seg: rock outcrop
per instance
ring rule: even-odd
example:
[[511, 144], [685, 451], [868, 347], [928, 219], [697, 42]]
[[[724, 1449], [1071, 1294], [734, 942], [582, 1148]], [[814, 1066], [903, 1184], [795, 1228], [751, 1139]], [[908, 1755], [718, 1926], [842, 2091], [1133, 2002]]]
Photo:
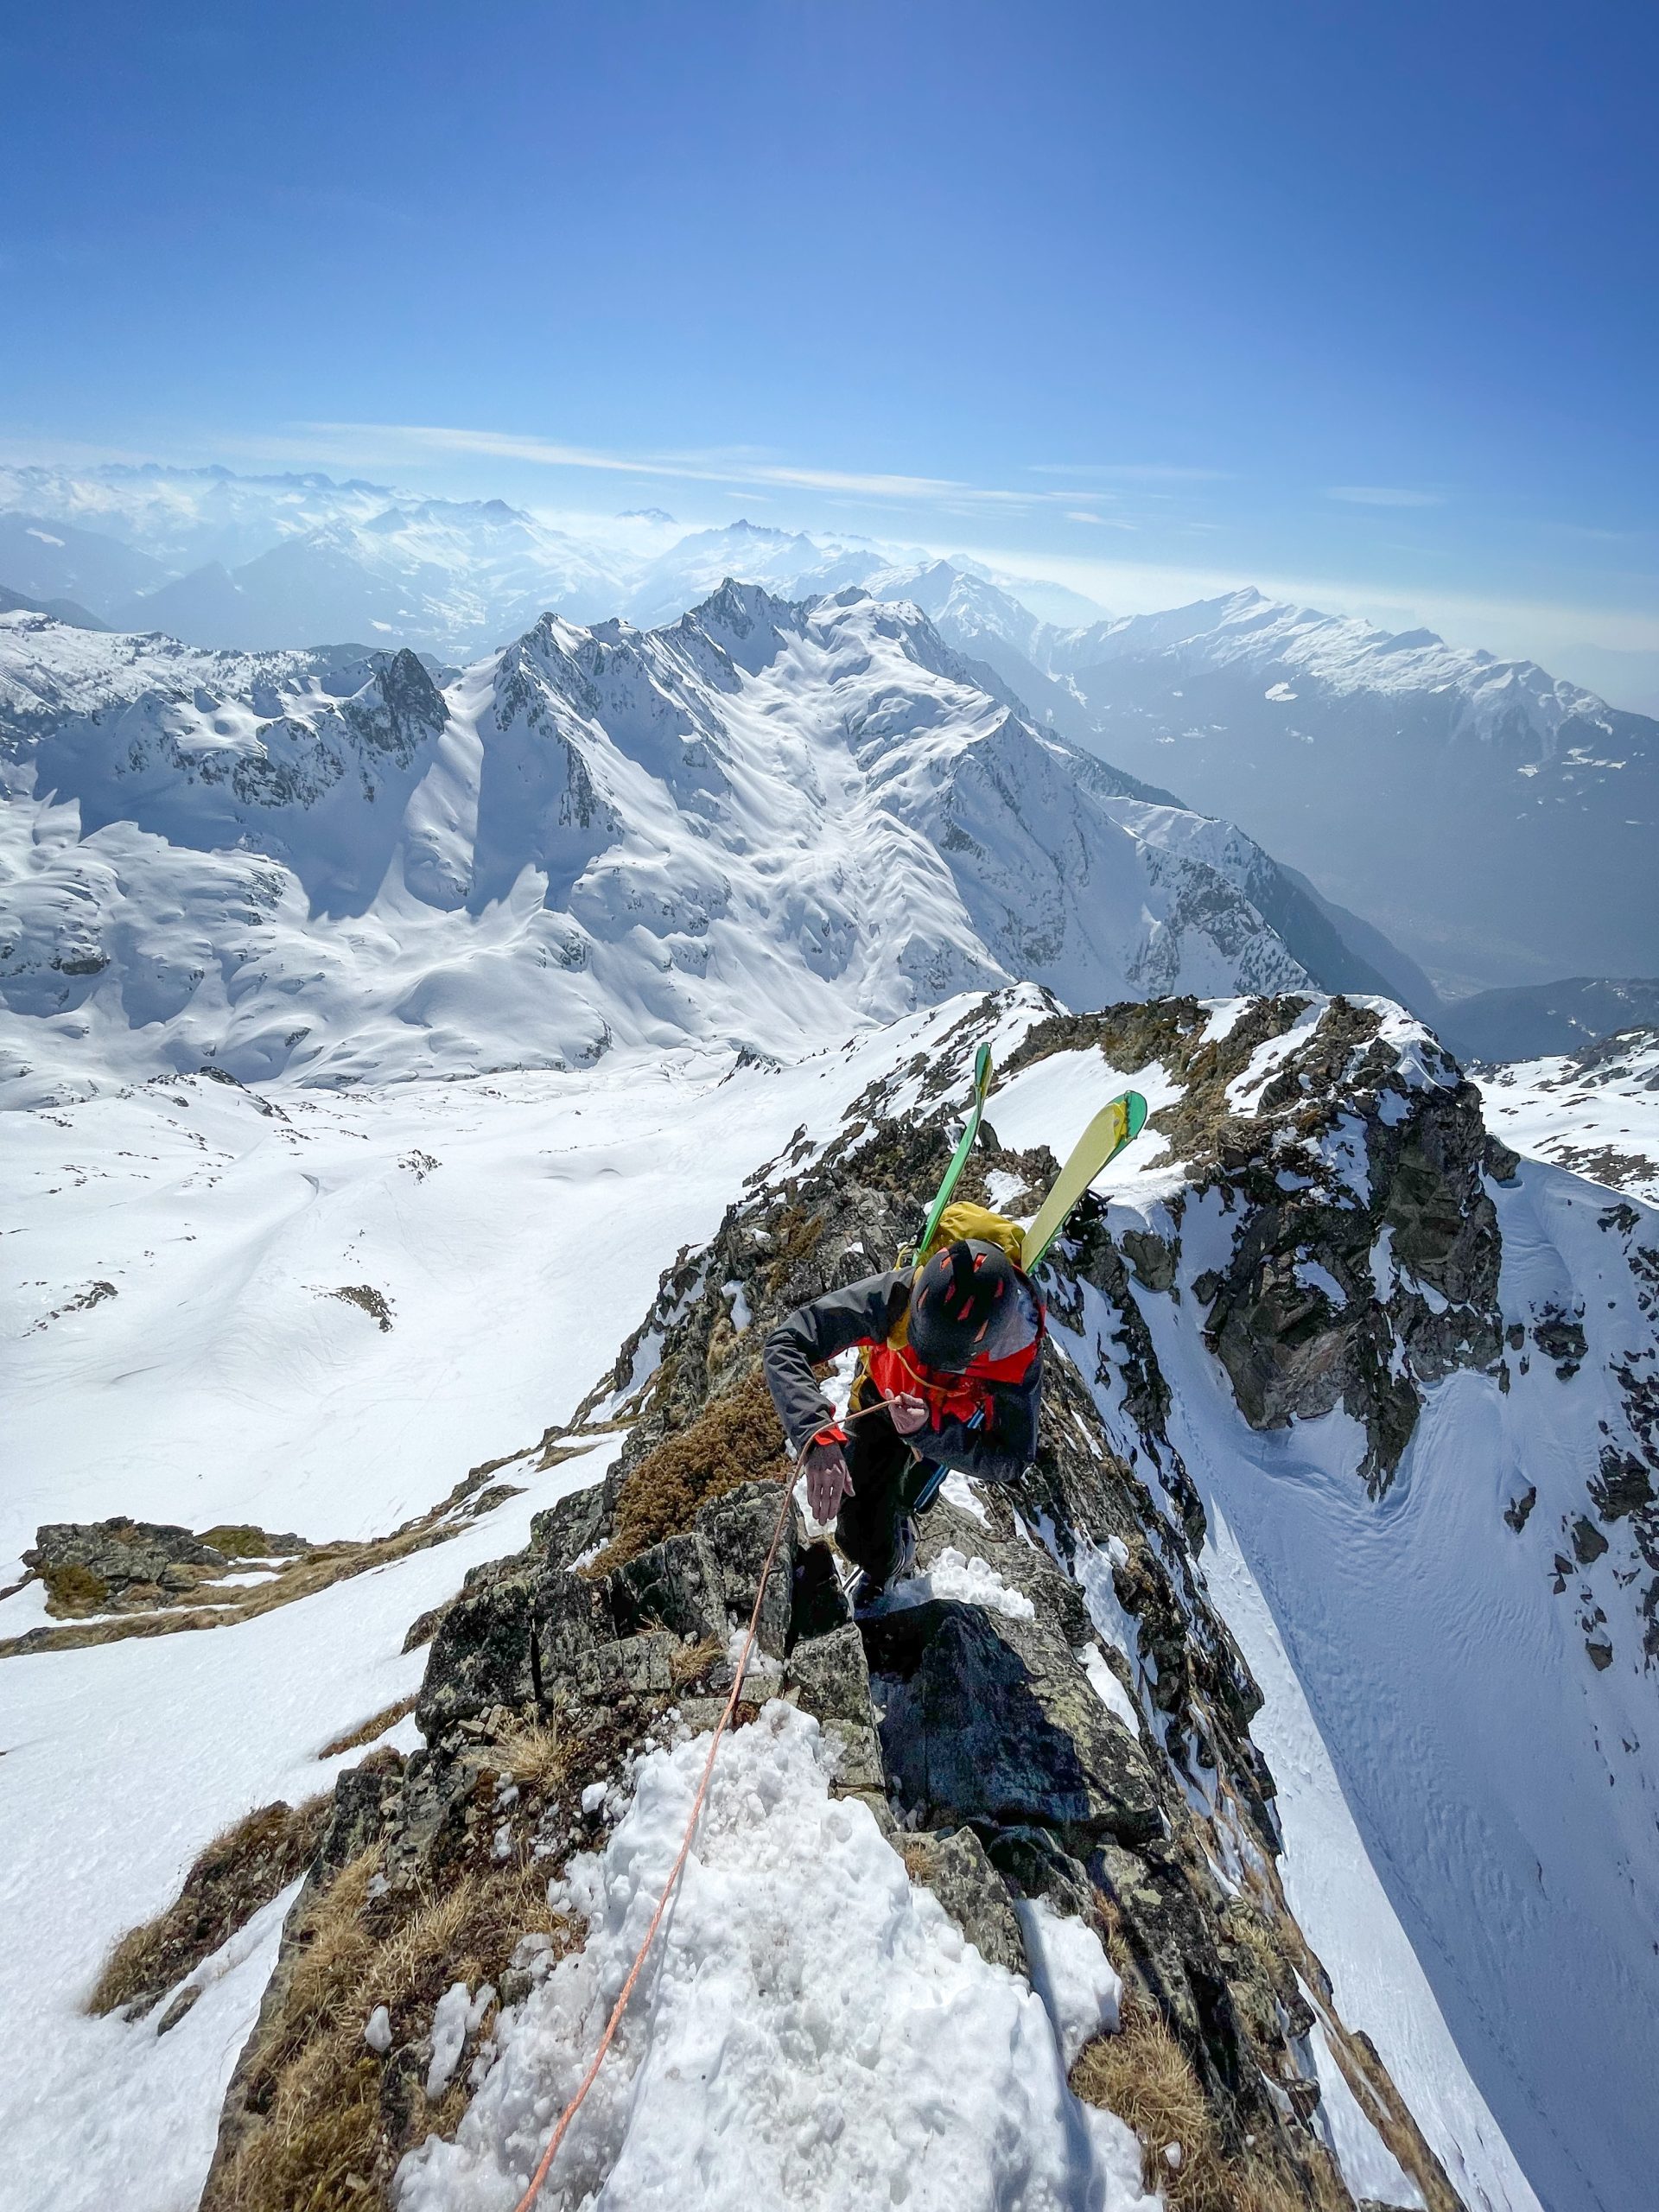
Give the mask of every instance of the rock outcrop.
[[124, 1611], [188, 1604], [247, 1559], [292, 1558], [309, 1548], [303, 1539], [293, 1535], [270, 1535], [252, 1528], [221, 1528], [200, 1537], [183, 1526], [143, 1522], [120, 1516], [98, 1523], [49, 1523], [39, 1528], [35, 1546], [22, 1559], [47, 1587], [48, 1611], [66, 1618], [100, 1611]]

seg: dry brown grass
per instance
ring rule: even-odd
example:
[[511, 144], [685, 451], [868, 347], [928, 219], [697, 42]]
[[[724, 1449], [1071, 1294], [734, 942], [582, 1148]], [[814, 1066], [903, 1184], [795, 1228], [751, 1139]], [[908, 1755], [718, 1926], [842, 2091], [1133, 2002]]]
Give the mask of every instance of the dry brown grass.
[[1248, 1897], [1240, 1896], [1224, 1914], [1224, 1923], [1227, 1936], [1251, 1955], [1266, 1981], [1276, 1990], [1283, 1986], [1294, 1971], [1294, 1961], [1287, 1956], [1285, 1944], [1264, 1911]]
[[519, 1720], [509, 1725], [499, 1736], [493, 1747], [515, 1783], [543, 1798], [554, 1794], [567, 1777], [569, 1762], [569, 1749], [558, 1728], [545, 1721]]
[[294, 1967], [272, 2015], [264, 2024], [246, 2086], [249, 2110], [257, 2114], [231, 2159], [215, 2171], [203, 2200], [203, 2212], [359, 2212], [365, 2205], [385, 2202], [385, 2185], [404, 2146], [431, 2133], [453, 2135], [468, 2101], [464, 2077], [457, 2077], [437, 2101], [428, 2101], [417, 2079], [407, 2086], [412, 2102], [394, 2139], [380, 2096], [384, 2067], [363, 2045], [363, 2025], [377, 2005], [389, 2007], [396, 2044], [423, 2036], [438, 1997], [453, 1981], [498, 1980], [521, 1936], [537, 1931], [568, 1938], [568, 1926], [546, 1906], [546, 1870], [526, 1863], [487, 1874], [471, 1872], [401, 1913], [369, 1897], [378, 1855], [372, 1848], [353, 1861], [310, 1906], [297, 1930]]
[[772, 1256], [766, 1275], [766, 1288], [774, 1294], [781, 1292], [788, 1282], [793, 1270], [810, 1255], [822, 1236], [825, 1224], [823, 1217], [793, 1204], [785, 1206], [772, 1224]]
[[[1071, 2070], [1071, 2087], [1084, 2101], [1115, 2113], [1134, 2129], [1143, 2144], [1143, 2183], [1149, 2191], [1160, 2189], [1172, 2212], [1351, 2212], [1351, 2201], [1316, 2152], [1305, 2176], [1291, 2175], [1267, 2158], [1229, 2155], [1192, 2063], [1160, 2016], [1143, 2002], [1125, 1999], [1121, 2032], [1096, 2039], [1085, 2048]], [[1181, 2145], [1180, 2165], [1172, 2169], [1164, 2152], [1172, 2143]]]
[[379, 1711], [353, 1729], [337, 1737], [320, 1749], [316, 1756], [319, 1760], [325, 1760], [372, 1743], [412, 1712], [417, 1701], [416, 1694], [411, 1694]]
[[672, 1681], [676, 1690], [682, 1690], [702, 1680], [726, 1655], [726, 1645], [713, 1637], [703, 1639], [692, 1646], [682, 1646], [671, 1656], [670, 1669]]
[[200, 1534], [200, 1541], [217, 1550], [228, 1559], [261, 1559], [296, 1555], [296, 1548], [289, 1541], [275, 1541], [266, 1531], [254, 1524], [219, 1524]]
[[748, 1483], [781, 1478], [787, 1471], [786, 1440], [758, 1367], [711, 1403], [684, 1429], [664, 1440], [636, 1465], [620, 1488], [615, 1538], [585, 1570], [590, 1576], [600, 1577], [667, 1536], [687, 1529], [702, 1506]]
[[332, 1800], [325, 1794], [296, 1808], [280, 1802], [257, 1809], [224, 1831], [200, 1855], [188, 1872], [178, 1899], [162, 1914], [122, 1937], [110, 1955], [87, 2000], [87, 2010], [98, 2015], [126, 2007], [130, 2018], [139, 2018], [304, 1871], [316, 1851]]
[[79, 1562], [47, 1566], [38, 1572], [47, 1592], [49, 1611], [69, 1616], [98, 1611], [111, 1600], [110, 1586], [93, 1571]]

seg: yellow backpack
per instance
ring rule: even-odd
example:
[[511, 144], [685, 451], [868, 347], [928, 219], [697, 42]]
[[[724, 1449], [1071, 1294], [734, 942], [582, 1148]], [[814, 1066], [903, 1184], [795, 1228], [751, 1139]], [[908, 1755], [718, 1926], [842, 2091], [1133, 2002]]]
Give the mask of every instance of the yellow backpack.
[[[1022, 1263], [1024, 1230], [1011, 1219], [988, 1208], [967, 1201], [954, 1201], [945, 1207], [925, 1249], [913, 1255], [900, 1255], [900, 1265], [912, 1264], [918, 1270], [934, 1254], [957, 1242], [980, 1241], [999, 1247], [1019, 1268]], [[908, 1308], [901, 1312], [887, 1338], [893, 1347], [902, 1349], [908, 1342]], [[855, 1386], [862, 1382], [868, 1371], [868, 1355], [861, 1354]]]
[[969, 1201], [954, 1201], [945, 1208], [925, 1251], [916, 1255], [918, 1267], [936, 1252], [957, 1241], [982, 1241], [998, 1246], [1017, 1266], [1021, 1265], [1025, 1231], [1017, 1223], [990, 1209]]

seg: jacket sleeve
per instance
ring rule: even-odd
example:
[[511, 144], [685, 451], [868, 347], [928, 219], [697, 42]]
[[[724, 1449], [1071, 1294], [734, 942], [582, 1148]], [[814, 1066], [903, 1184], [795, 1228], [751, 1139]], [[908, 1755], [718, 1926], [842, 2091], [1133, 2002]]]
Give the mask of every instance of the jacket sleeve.
[[995, 1414], [988, 1427], [974, 1429], [952, 1418], [945, 1420], [938, 1432], [919, 1434], [914, 1440], [927, 1459], [995, 1484], [1015, 1481], [1036, 1457], [1043, 1356], [1040, 1352], [1028, 1376], [1018, 1384], [991, 1384], [988, 1391]]
[[826, 1363], [857, 1344], [885, 1341], [893, 1320], [908, 1298], [910, 1279], [906, 1274], [892, 1272], [862, 1280], [830, 1293], [792, 1312], [769, 1333], [763, 1351], [764, 1372], [777, 1412], [792, 1448], [798, 1451], [835, 1416], [811, 1371], [815, 1365]]

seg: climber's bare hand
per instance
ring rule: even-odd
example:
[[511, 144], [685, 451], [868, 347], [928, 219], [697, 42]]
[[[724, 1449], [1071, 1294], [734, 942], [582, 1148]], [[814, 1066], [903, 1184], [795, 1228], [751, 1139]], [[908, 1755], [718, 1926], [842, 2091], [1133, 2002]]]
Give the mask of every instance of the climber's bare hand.
[[895, 1395], [886, 1401], [893, 1428], [901, 1436], [911, 1436], [927, 1422], [928, 1415], [925, 1402], [917, 1394], [906, 1392]]
[[808, 1503], [814, 1521], [824, 1527], [834, 1522], [844, 1496], [853, 1494], [854, 1486], [842, 1446], [832, 1440], [810, 1444], [804, 1459]]

